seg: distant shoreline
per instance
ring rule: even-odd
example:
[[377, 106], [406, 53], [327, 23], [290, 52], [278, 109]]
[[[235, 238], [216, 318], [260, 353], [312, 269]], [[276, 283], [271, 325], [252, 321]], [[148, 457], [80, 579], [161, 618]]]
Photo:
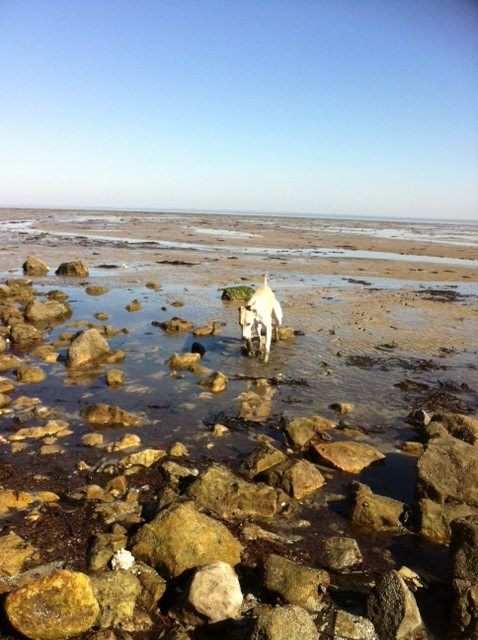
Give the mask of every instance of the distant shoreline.
[[166, 215], [176, 214], [190, 215], [233, 216], [260, 217], [331, 220], [333, 221], [346, 220], [362, 222], [381, 223], [394, 222], [408, 224], [439, 224], [448, 225], [469, 224], [478, 227], [478, 213], [476, 218], [430, 218], [410, 216], [380, 216], [356, 214], [337, 214], [331, 213], [272, 211], [223, 209], [225, 210], [159, 208], [97, 207], [77, 207], [15, 206], [1, 205], [0, 214], [5, 211], [22, 211], [26, 212], [41, 211], [83, 213], [149, 214]]
[[[239, 277], [258, 278], [266, 271], [280, 273], [284, 278], [305, 279], [316, 278], [318, 274], [328, 276], [384, 278], [421, 282], [471, 283], [478, 281], [478, 225], [446, 224], [349, 219], [340, 219], [263, 215], [205, 214], [193, 213], [68, 209], [4, 209], [0, 210], [0, 271], [18, 271], [28, 255], [36, 254], [52, 266], [66, 259], [83, 259], [91, 266], [107, 262], [155, 272], [158, 263], [193, 262], [198, 265], [208, 265], [208, 277], [219, 282], [229, 283]], [[198, 281], [205, 277], [199, 272], [188, 276]]]

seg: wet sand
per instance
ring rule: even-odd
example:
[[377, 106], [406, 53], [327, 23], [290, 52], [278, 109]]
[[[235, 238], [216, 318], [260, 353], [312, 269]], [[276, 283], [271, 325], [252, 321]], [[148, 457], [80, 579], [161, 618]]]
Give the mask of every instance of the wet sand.
[[[49, 264], [56, 265], [63, 247], [71, 259], [82, 258], [92, 265], [99, 262], [117, 262], [128, 265], [142, 263], [144, 268], [159, 261], [192, 261], [193, 254], [195, 265], [209, 267], [204, 275], [199, 268], [194, 270], [195, 279], [209, 283], [214, 281], [220, 286], [233, 275], [237, 278], [257, 276], [266, 271], [292, 274], [294, 278], [313, 275], [368, 276], [412, 280], [454, 282], [478, 280], [478, 243], [452, 244], [440, 241], [439, 232], [430, 242], [428, 225], [412, 225], [408, 223], [327, 220], [323, 219], [201, 214], [163, 214], [45, 210], [5, 210], [0, 210], [0, 222], [9, 221], [8, 232], [0, 234], [1, 249], [0, 271], [18, 268], [18, 262], [31, 252], [40, 256]], [[343, 257], [342, 252], [379, 252], [390, 255], [382, 259]], [[336, 250], [337, 254], [324, 257], [315, 253], [320, 249]], [[476, 260], [475, 266], [460, 265], [459, 260]], [[456, 260], [452, 265], [440, 262], [444, 257]], [[421, 257], [438, 258], [425, 263], [416, 260]], [[383, 232], [388, 229], [390, 237], [384, 237]], [[405, 234], [413, 226], [412, 234]]]

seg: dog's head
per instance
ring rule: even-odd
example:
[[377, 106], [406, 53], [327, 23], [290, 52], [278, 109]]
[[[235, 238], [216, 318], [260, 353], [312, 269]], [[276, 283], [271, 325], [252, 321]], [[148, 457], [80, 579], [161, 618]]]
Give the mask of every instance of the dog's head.
[[239, 323], [242, 329], [242, 335], [243, 339], [250, 340], [252, 337], [252, 333], [254, 325], [256, 318], [256, 312], [249, 307], [240, 306], [239, 311]]

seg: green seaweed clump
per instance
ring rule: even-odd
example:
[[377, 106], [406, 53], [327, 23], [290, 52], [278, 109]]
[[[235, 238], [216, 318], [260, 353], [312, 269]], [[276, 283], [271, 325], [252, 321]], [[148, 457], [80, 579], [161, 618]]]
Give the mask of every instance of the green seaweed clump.
[[223, 291], [221, 298], [223, 300], [247, 300], [251, 297], [255, 290], [252, 287], [243, 285], [238, 286], [226, 287]]

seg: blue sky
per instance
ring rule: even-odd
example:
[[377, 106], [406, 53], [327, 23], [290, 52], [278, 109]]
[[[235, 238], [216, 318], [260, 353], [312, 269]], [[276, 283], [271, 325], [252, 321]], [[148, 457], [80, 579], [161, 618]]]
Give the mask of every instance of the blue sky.
[[0, 206], [103, 207], [205, 210], [246, 210], [351, 215], [478, 219], [478, 2], [469, 0], [0, 0]]

